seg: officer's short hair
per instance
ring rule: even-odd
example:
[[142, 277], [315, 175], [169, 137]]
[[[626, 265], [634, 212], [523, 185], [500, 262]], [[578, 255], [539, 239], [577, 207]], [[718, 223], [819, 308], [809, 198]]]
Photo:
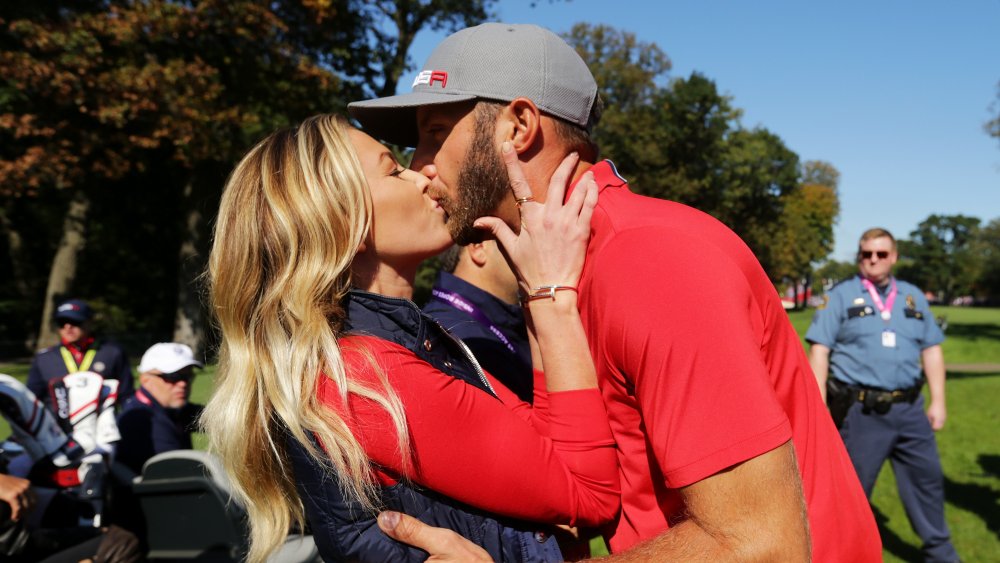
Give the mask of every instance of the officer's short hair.
[[446, 272], [450, 273], [454, 273], [460, 258], [461, 253], [465, 247], [453, 244], [450, 248], [444, 251], [438, 258], [441, 269]]
[[896, 250], [896, 239], [887, 229], [876, 227], [867, 230], [864, 232], [859, 240], [859, 252], [860, 250], [860, 246], [866, 241], [884, 237], [890, 239], [893, 249]]

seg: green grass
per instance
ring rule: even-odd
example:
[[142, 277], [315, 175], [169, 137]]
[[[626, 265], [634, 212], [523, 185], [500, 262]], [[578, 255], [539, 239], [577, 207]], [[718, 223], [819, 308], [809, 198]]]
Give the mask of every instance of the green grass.
[[[964, 372], [950, 369], [948, 387], [949, 418], [945, 427], [937, 436], [944, 471], [947, 503], [946, 514], [957, 550], [964, 561], [1000, 561], [1000, 407], [1000, 370], [984, 373]], [[934, 307], [934, 314], [948, 318], [947, 338], [943, 346], [946, 362], [950, 364], [1000, 364], [1000, 309], [973, 309], [950, 307]], [[897, 494], [891, 469], [887, 463], [877, 482], [872, 501], [883, 539], [885, 562], [920, 561], [919, 540], [910, 527]], [[204, 404], [211, 392], [214, 366], [207, 366], [196, 378], [192, 392], [192, 401]], [[804, 335], [812, 316], [812, 311], [790, 312], [790, 317], [799, 334]], [[0, 364], [0, 372], [24, 379], [28, 371], [28, 364]], [[596, 553], [605, 553], [603, 541], [596, 539], [591, 544]], [[205, 448], [205, 436], [195, 435], [195, 448]], [[5, 422], [0, 418], [0, 438], [10, 434]]]

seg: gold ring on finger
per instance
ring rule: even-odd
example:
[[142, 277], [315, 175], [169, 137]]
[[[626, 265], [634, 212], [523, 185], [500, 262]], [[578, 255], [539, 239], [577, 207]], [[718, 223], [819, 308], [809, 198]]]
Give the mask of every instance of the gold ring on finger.
[[522, 204], [526, 203], [527, 202], [534, 201], [534, 197], [532, 196], [526, 196], [528, 197], [518, 198], [515, 201], [517, 207], [520, 208]]

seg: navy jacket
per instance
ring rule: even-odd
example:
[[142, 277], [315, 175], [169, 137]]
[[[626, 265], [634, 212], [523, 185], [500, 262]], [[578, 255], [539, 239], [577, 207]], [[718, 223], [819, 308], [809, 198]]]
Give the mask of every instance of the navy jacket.
[[[298, 492], [303, 501], [308, 521], [320, 552], [325, 561], [371, 562], [384, 561], [415, 562], [427, 560], [427, 552], [396, 542], [382, 533], [376, 522], [376, 513], [368, 512], [342, 494], [336, 477], [314, 462], [301, 444], [288, 436], [286, 443], [293, 467]], [[498, 562], [536, 562], [563, 561], [555, 538], [542, 530], [549, 527], [494, 516], [417, 486], [403, 482], [379, 490], [383, 507], [406, 513], [434, 526], [449, 528], [480, 545]], [[463, 349], [464, 345], [419, 310], [411, 301], [353, 290], [344, 302], [348, 313], [347, 331], [379, 337], [403, 346], [448, 375], [459, 378], [487, 393], [494, 394], [475, 359]]]
[[138, 474], [147, 460], [157, 454], [169, 451], [185, 449], [192, 449], [191, 433], [194, 429], [197, 419], [203, 406], [189, 403], [180, 409], [168, 409], [159, 404], [142, 386], [136, 394], [125, 403], [117, 419], [121, 438], [117, 447], [116, 460], [130, 468]]
[[[532, 402], [533, 376], [530, 350], [523, 312], [520, 305], [511, 305], [489, 293], [447, 272], [440, 272], [429, 301], [425, 304], [423, 311], [468, 346], [482, 367], [526, 402]], [[477, 319], [475, 315], [465, 311], [436, 296], [437, 292], [455, 293], [477, 309], [486, 319]], [[507, 342], [496, 335], [493, 330], [499, 331]]]
[[[119, 381], [118, 396], [118, 404], [123, 404], [134, 392], [133, 376], [124, 351], [116, 343], [97, 340], [90, 348], [96, 350], [96, 354], [88, 370], [100, 374], [106, 379], [114, 379]], [[51, 409], [53, 405], [48, 386], [50, 381], [68, 375], [70, 371], [60, 351], [62, 344], [40, 350], [34, 358], [30, 368], [26, 385], [42, 403]]]

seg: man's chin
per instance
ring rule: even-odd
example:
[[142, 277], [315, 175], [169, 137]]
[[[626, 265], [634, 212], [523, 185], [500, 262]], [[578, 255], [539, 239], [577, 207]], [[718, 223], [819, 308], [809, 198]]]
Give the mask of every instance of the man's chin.
[[457, 245], [462, 246], [482, 242], [488, 238], [488, 231], [481, 230], [469, 225], [464, 225], [454, 229], [449, 229], [453, 240]]

